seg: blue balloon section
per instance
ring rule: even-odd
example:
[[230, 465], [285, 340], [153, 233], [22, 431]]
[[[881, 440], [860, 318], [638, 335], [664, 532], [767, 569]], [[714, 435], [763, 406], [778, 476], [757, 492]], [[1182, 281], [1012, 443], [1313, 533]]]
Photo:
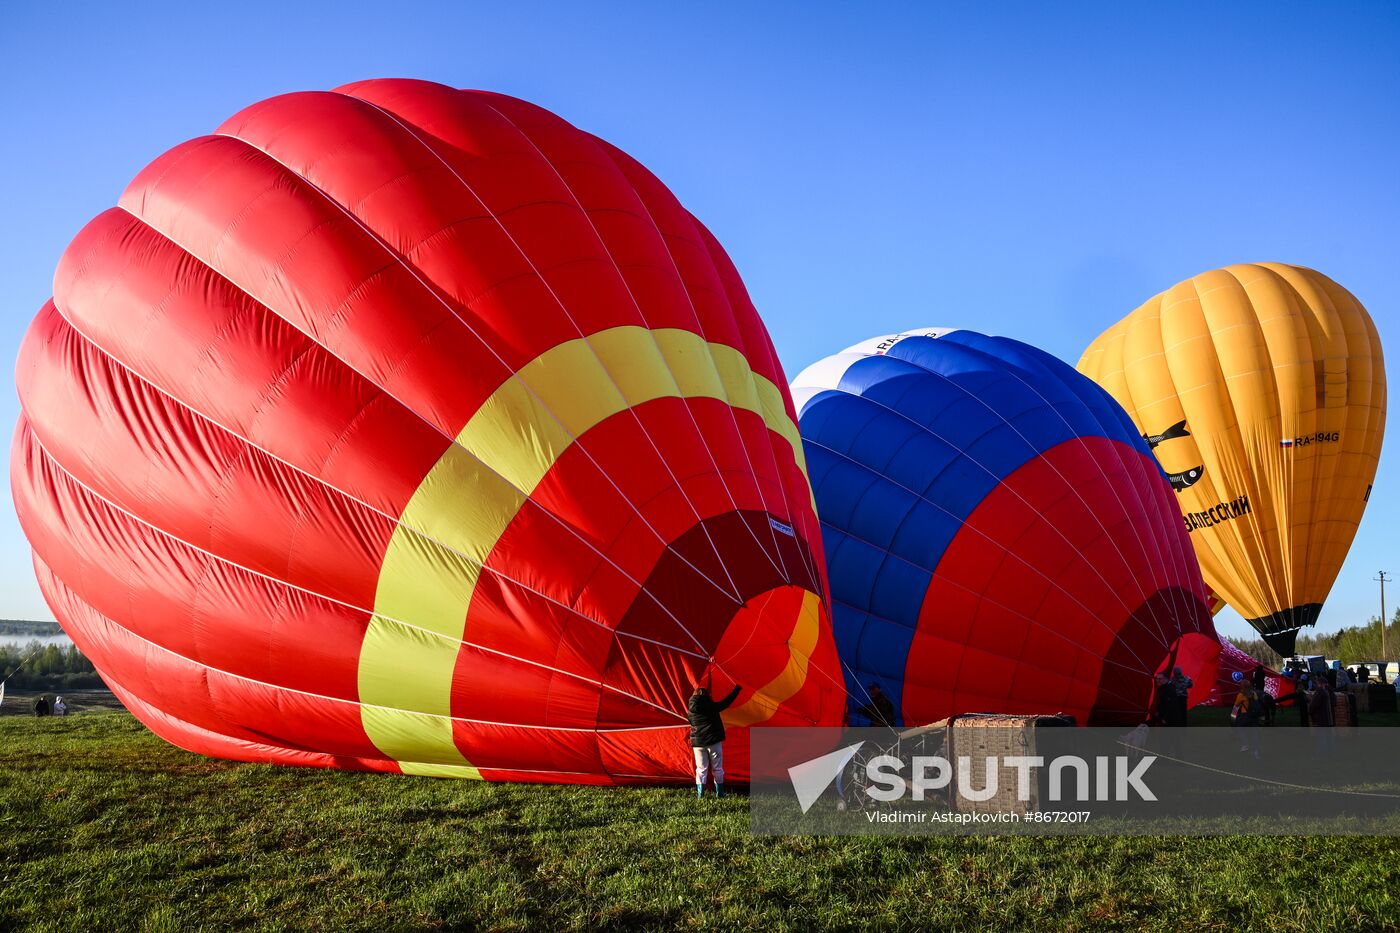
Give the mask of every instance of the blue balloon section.
[[[1149, 702], [1153, 672], [1182, 633], [1211, 629], [1198, 574], [1166, 483], [1147, 446], [1122, 408], [1095, 384], [1055, 357], [1013, 340], [958, 329], [938, 336], [887, 337], [877, 355], [848, 351], [810, 367], [792, 385], [827, 554], [837, 642], [852, 697], [862, 697], [873, 681], [888, 695], [922, 707], [905, 683], [923, 672], [910, 669], [911, 650], [919, 630], [959, 624], [928, 611], [941, 561], [961, 541], [998, 535], [996, 515], [987, 514], [988, 528], [969, 530], [969, 519], [1010, 476], [1073, 440], [1077, 452], [1090, 449], [1081, 439], [1097, 438], [1112, 444], [1109, 464], [1093, 480], [1112, 489], [1126, 520], [1100, 520], [1107, 533], [1089, 538], [1130, 564], [1131, 578], [1144, 581], [1145, 618], [1156, 630], [1146, 651], [1135, 638], [1134, 659], [1124, 661], [1138, 681], [1119, 687]], [[1041, 481], [1017, 497], [1053, 504], [1074, 493], [1080, 477], [1050, 472], [1063, 489], [1047, 490]], [[1009, 644], [1005, 664], [977, 674], [984, 679], [1033, 678], [1032, 670]], [[989, 592], [979, 618], [1016, 611], [1015, 594]], [[1034, 699], [1034, 683], [981, 690], [1014, 704]], [[1096, 619], [1117, 634], [1132, 621], [1132, 611], [1097, 612]], [[1047, 554], [1017, 554], [1032, 581]], [[1057, 619], [1036, 618], [1033, 604], [1018, 611], [1035, 625], [1055, 626]], [[1145, 605], [1167, 588], [1196, 592], [1171, 593], [1164, 605]], [[1108, 556], [1085, 553], [1083, 562]], [[1064, 546], [1079, 546], [1071, 534]]]

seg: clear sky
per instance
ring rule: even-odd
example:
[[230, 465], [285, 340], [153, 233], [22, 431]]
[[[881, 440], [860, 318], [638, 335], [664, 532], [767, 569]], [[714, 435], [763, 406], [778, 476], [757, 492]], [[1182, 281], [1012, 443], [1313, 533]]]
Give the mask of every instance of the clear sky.
[[[12, 362], [28, 320], [50, 293], [53, 268], [68, 240], [153, 157], [263, 97], [370, 77], [408, 76], [504, 92], [534, 101], [624, 148], [656, 172], [726, 245], [764, 316], [788, 372], [872, 334], [931, 324], [961, 325], [1026, 340], [1073, 363], [1094, 335], [1149, 297], [1190, 275], [1232, 262], [1275, 260], [1314, 266], [1353, 290], [1376, 318], [1395, 374], [1400, 356], [1400, 3], [648, 3], [70, 3], [8, 1], [0, 28], [6, 223], [0, 245], [0, 356]], [[1377, 611], [1376, 570], [1400, 571], [1399, 455], [1391, 438], [1362, 528], [1322, 616], [1322, 630], [1358, 623]], [[0, 513], [0, 617], [51, 618], [31, 577], [26, 545], [7, 501]], [[18, 407], [12, 388], [0, 393], [0, 421], [13, 425]], [[1250, 631], [1227, 611], [1220, 627], [1229, 635]]]

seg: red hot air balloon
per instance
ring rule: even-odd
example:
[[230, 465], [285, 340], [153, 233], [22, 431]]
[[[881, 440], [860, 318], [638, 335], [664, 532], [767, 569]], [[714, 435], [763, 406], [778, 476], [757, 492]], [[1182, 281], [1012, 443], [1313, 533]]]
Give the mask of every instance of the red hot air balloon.
[[232, 759], [494, 779], [607, 783], [691, 779], [684, 703], [699, 678], [744, 690], [730, 711], [730, 780], [746, 778], [744, 726], [839, 722], [845, 698], [827, 618], [821, 543], [790, 398], [770, 340], [724, 250], [653, 175], [619, 150], [522, 100], [417, 81], [385, 80], [269, 99], [158, 158], [72, 242], [19, 355], [18, 384], [23, 410], [12, 449], [12, 487], [41, 585], [56, 616], [127, 706], [158, 734], [187, 749]]

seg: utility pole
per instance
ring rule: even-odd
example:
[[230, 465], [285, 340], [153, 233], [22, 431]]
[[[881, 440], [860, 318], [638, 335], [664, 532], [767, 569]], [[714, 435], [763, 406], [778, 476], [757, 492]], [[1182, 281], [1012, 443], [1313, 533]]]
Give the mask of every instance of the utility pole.
[[[1381, 647], [1382, 663], [1389, 659], [1386, 650], [1386, 641], [1385, 637], [1386, 625], [1385, 602], [1385, 584], [1388, 578], [1385, 571], [1381, 571], [1373, 579], [1380, 582], [1381, 613], [1380, 620]], [[1382, 672], [1382, 681], [1384, 682], [1384, 672]]]

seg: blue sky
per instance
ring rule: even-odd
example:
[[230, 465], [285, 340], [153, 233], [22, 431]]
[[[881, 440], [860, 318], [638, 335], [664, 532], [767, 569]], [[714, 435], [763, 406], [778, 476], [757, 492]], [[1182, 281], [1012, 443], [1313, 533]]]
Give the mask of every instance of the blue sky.
[[[0, 33], [0, 98], [8, 143], [0, 154], [10, 220], [0, 235], [0, 357], [12, 361], [28, 321], [51, 291], [52, 270], [67, 241], [154, 156], [262, 97], [369, 77], [409, 76], [523, 96], [620, 145], [654, 170], [727, 246], [767, 322], [788, 372], [871, 334], [928, 324], [963, 325], [1028, 341], [1073, 362], [1093, 336], [1151, 295], [1192, 274], [1232, 262], [1276, 260], [1315, 266], [1351, 289], [1371, 309], [1393, 362], [1400, 354], [1400, 3], [1022, 4], [233, 3], [229, 4], [50, 4], [11, 0]], [[1400, 571], [1400, 501], [1392, 494], [1400, 467], [1393, 440], [1384, 452], [1373, 501], [1321, 619], [1323, 630], [1356, 623], [1377, 610], [1376, 569]], [[27, 549], [8, 503], [0, 511], [0, 616], [51, 618], [32, 580]], [[12, 389], [0, 394], [0, 421], [13, 425], [18, 407]], [[1227, 614], [1220, 627], [1229, 635], [1249, 630]]]

